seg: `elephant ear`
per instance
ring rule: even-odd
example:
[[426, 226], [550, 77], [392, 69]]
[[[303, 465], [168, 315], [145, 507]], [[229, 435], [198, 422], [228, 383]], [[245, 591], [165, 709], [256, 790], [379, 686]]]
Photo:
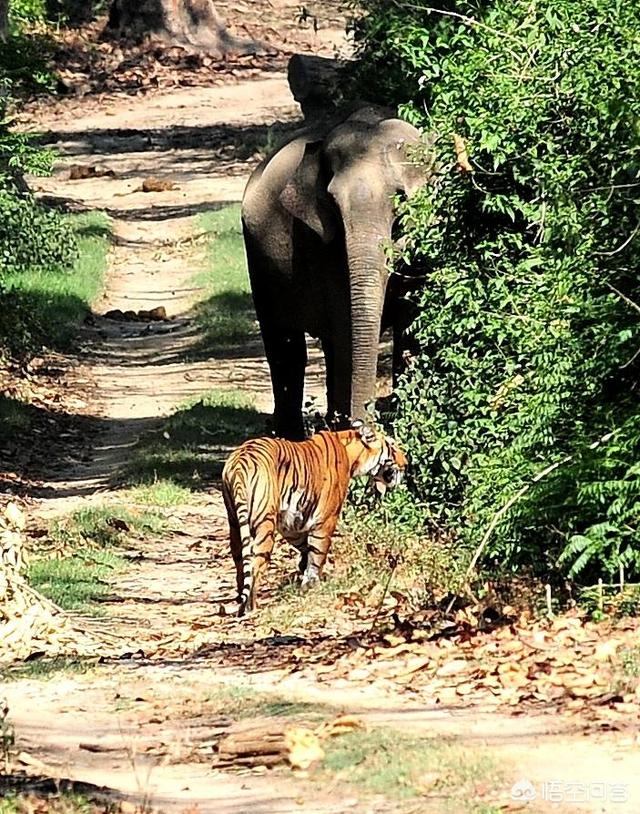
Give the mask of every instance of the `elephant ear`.
[[433, 171], [435, 157], [432, 150], [433, 143], [430, 136], [423, 142], [427, 148], [431, 148], [430, 153], [426, 151], [421, 160], [416, 161], [416, 156], [411, 154], [420, 146], [421, 142], [416, 131], [410, 126], [399, 120], [391, 120], [383, 125], [389, 128], [390, 135], [386, 152], [386, 158], [392, 170], [397, 189], [403, 191], [408, 199], [429, 180]]
[[301, 221], [318, 235], [324, 243], [330, 243], [336, 233], [336, 218], [335, 209], [327, 192], [321, 168], [321, 141], [307, 143], [302, 159], [293, 175], [283, 189], [279, 197], [282, 205], [292, 216]]

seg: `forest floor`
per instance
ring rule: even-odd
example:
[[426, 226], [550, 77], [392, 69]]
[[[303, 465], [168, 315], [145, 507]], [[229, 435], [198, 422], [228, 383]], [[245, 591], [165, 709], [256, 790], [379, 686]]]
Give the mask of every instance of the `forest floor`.
[[[228, 553], [226, 518], [215, 476], [230, 444], [209, 438], [218, 402], [201, 426], [205, 436], [185, 460], [168, 457], [185, 468], [186, 488], [160, 508], [164, 531], [126, 540], [125, 567], [114, 571], [99, 610], [128, 653], [81, 669], [16, 671], [3, 686], [25, 773], [77, 781], [135, 805], [177, 812], [396, 812], [640, 812], [640, 762], [637, 695], [613, 688], [607, 641], [637, 645], [637, 629], [632, 622], [591, 627], [569, 616], [529, 630], [529, 639], [507, 625], [478, 634], [484, 652], [472, 661], [467, 624], [435, 644], [414, 629], [376, 633], [371, 610], [346, 591], [332, 597], [320, 620], [305, 617], [304, 603], [281, 586], [283, 572], [295, 566], [285, 551], [272, 571], [258, 618], [240, 622], [233, 615], [233, 567]], [[299, 116], [283, 72], [276, 67], [219, 84], [163, 89], [144, 95], [103, 94], [32, 106], [27, 126], [42, 132], [61, 155], [53, 177], [36, 181], [39, 194], [72, 210], [101, 209], [112, 218], [113, 236], [106, 287], [70, 354], [43, 361], [32, 385], [57, 394], [52, 431], [23, 451], [8, 483], [26, 505], [32, 539], [40, 541], [53, 522], [88, 507], [108, 507], [117, 521], [122, 511], [147, 509], [123, 476], [145, 442], [171, 436], [167, 418], [210, 393], [231, 392], [234, 429], [241, 437], [243, 422], [264, 422], [272, 406], [268, 370], [257, 333], [245, 341], [203, 345], [202, 329], [194, 313], [210, 292], [199, 276], [216, 253], [216, 237], [203, 230], [202, 215], [237, 203], [260, 151]], [[314, 724], [342, 713], [354, 714], [365, 727], [328, 748], [326, 766], [308, 771], [216, 768], [211, 744], [233, 719]], [[527, 694], [521, 689], [532, 678], [533, 652], [542, 672], [571, 674], [549, 691]], [[110, 311], [147, 310], [165, 307], [165, 321], [132, 321], [104, 316]], [[318, 353], [312, 350], [307, 392], [321, 400], [323, 374]], [[165, 190], [143, 192], [142, 181], [151, 177], [168, 182]], [[57, 432], [59, 415], [74, 416], [73, 432]], [[100, 168], [89, 177], [74, 179], [73, 166]], [[590, 692], [605, 661], [607, 686]], [[338, 35], [331, 29], [319, 49], [334, 45]], [[574, 663], [582, 652], [590, 654], [583, 672]], [[189, 483], [187, 468], [195, 465], [199, 478]], [[281, 616], [267, 610], [277, 598]], [[499, 664], [485, 668], [497, 652]]]

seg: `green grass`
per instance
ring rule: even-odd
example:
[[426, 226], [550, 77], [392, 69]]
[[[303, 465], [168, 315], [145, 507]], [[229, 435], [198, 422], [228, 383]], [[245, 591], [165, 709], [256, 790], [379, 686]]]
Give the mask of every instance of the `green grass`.
[[81, 794], [73, 792], [60, 791], [52, 794], [37, 792], [10, 792], [0, 800], [0, 814], [32, 814], [45, 811], [49, 814], [116, 814], [120, 809], [118, 802], [91, 800]]
[[121, 495], [122, 499], [137, 504], [161, 507], [170, 507], [184, 504], [192, 500], [192, 493], [190, 489], [167, 478], [159, 478], [149, 483], [145, 483], [132, 487]]
[[95, 551], [59, 559], [45, 559], [35, 560], [28, 568], [27, 577], [31, 586], [63, 608], [69, 610], [89, 611], [102, 598], [108, 594], [114, 573], [123, 569], [126, 561], [109, 551]]
[[[309, 626], [323, 625], [327, 607], [335, 607], [345, 593], [355, 594], [373, 611], [384, 598], [385, 587], [402, 601], [402, 610], [408, 612], [430, 607], [449, 590], [457, 585], [460, 557], [452, 547], [429, 539], [426, 535], [404, 532], [391, 524], [384, 526], [377, 516], [372, 515], [374, 523], [361, 512], [347, 506], [342, 516], [338, 535], [333, 540], [330, 555], [330, 565], [324, 579], [302, 595], [297, 578], [297, 555], [283, 542], [276, 548], [273, 567], [278, 568], [282, 559], [288, 560], [281, 570], [287, 575], [279, 587], [272, 602], [262, 607], [256, 623], [259, 634], [268, 635], [274, 628], [284, 634], [296, 631], [302, 617]], [[383, 624], [389, 613], [381, 615], [379, 623]]]
[[9, 437], [14, 433], [27, 430], [31, 425], [31, 420], [27, 406], [21, 402], [4, 397], [0, 397], [0, 425], [2, 428], [2, 433]]
[[454, 741], [420, 737], [385, 728], [376, 728], [368, 730], [356, 730], [326, 742], [326, 756], [318, 773], [322, 779], [328, 773], [369, 793], [382, 794], [390, 798], [410, 798], [421, 794], [438, 796], [439, 812], [462, 811], [477, 814], [481, 811], [488, 812], [486, 804], [475, 804], [473, 800], [476, 783], [499, 783], [499, 774], [487, 755], [479, 749], [463, 748]]
[[234, 205], [200, 215], [200, 228], [211, 235], [208, 250], [208, 268], [196, 276], [196, 283], [204, 287], [206, 293], [204, 299], [194, 307], [196, 320], [203, 334], [201, 349], [215, 350], [219, 346], [240, 343], [258, 335], [246, 264], [245, 253], [240, 220], [240, 205]]
[[2, 278], [3, 288], [0, 299], [0, 305], [11, 310], [13, 318], [0, 320], [0, 349], [13, 356], [36, 351], [43, 345], [64, 349], [75, 335], [78, 326], [89, 310], [91, 304], [102, 289], [111, 232], [109, 220], [102, 213], [93, 212], [69, 217], [79, 245], [79, 255], [71, 270], [39, 268], [20, 270], [4, 270]]
[[323, 704], [291, 700], [277, 694], [260, 692], [249, 686], [238, 685], [233, 687], [221, 686], [207, 694], [203, 701], [209, 708], [213, 707], [216, 713], [224, 714], [236, 719], [244, 719], [258, 716], [265, 717], [305, 717], [305, 719], [322, 720], [335, 710]]
[[[0, 394], [0, 444], [8, 443], [12, 444], [18, 436], [23, 436], [28, 433], [38, 413], [38, 410], [23, 402], [15, 399], [9, 398]], [[0, 353], [0, 370], [1, 368], [1, 351]]]
[[50, 658], [40, 658], [25, 662], [18, 663], [5, 667], [0, 667], [0, 678], [4, 681], [15, 681], [32, 679], [37, 680], [45, 680], [63, 674], [70, 674], [80, 675], [88, 673], [97, 662], [75, 658], [59, 656]]
[[612, 683], [612, 688], [623, 695], [640, 692], [640, 646], [635, 646], [621, 650], [614, 664], [614, 679]]
[[108, 592], [114, 574], [126, 567], [126, 562], [118, 553], [118, 547], [132, 538], [161, 533], [165, 523], [163, 518], [150, 512], [137, 512], [119, 505], [108, 505], [81, 509], [68, 516], [54, 521], [49, 531], [49, 541], [63, 556], [58, 558], [42, 557], [33, 560], [26, 574], [31, 585], [63, 608], [86, 611], [96, 610], [95, 606]]
[[167, 419], [160, 431], [144, 440], [138, 447], [124, 475], [126, 485], [136, 487], [165, 482], [163, 489], [167, 495], [173, 487], [180, 488], [197, 489], [219, 477], [223, 463], [230, 449], [249, 437], [265, 434], [267, 416], [254, 409], [249, 395], [231, 391], [214, 390], [205, 394], [196, 401], [188, 403]]
[[622, 663], [625, 675], [630, 678], [640, 678], [640, 646], [625, 649], [622, 654]]
[[54, 521], [49, 532], [50, 540], [65, 550], [81, 550], [88, 546], [106, 548], [119, 545], [129, 536], [135, 535], [140, 536], [160, 533], [165, 525], [164, 518], [151, 512], [139, 512], [121, 505], [109, 505], [83, 508], [67, 516]]

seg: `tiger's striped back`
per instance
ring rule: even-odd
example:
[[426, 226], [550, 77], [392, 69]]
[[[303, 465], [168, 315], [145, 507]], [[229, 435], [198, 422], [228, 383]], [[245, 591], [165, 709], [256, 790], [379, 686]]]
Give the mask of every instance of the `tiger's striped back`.
[[355, 476], [368, 474], [388, 486], [396, 485], [406, 464], [404, 456], [384, 434], [360, 427], [339, 432], [321, 432], [302, 442], [293, 442], [282, 439], [262, 438], [247, 441], [230, 455], [224, 467], [222, 486], [230, 527], [230, 545], [236, 567], [240, 614], [255, 608], [259, 579], [270, 559], [276, 531], [301, 550], [302, 588], [319, 579], [347, 491], [350, 479]]

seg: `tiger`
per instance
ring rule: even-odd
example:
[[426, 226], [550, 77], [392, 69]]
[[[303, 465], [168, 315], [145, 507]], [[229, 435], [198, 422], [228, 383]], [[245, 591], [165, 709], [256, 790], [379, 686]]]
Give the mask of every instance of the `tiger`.
[[229, 456], [222, 471], [222, 491], [229, 522], [231, 551], [235, 565], [239, 606], [238, 616], [256, 610], [258, 586], [271, 558], [276, 532], [300, 551], [301, 590], [305, 590], [320, 579], [350, 481], [353, 477], [369, 475], [381, 493], [400, 484], [407, 462], [405, 455], [391, 438], [357, 420], [350, 429], [338, 431], [322, 431], [301, 442], [265, 437], [246, 441]]

